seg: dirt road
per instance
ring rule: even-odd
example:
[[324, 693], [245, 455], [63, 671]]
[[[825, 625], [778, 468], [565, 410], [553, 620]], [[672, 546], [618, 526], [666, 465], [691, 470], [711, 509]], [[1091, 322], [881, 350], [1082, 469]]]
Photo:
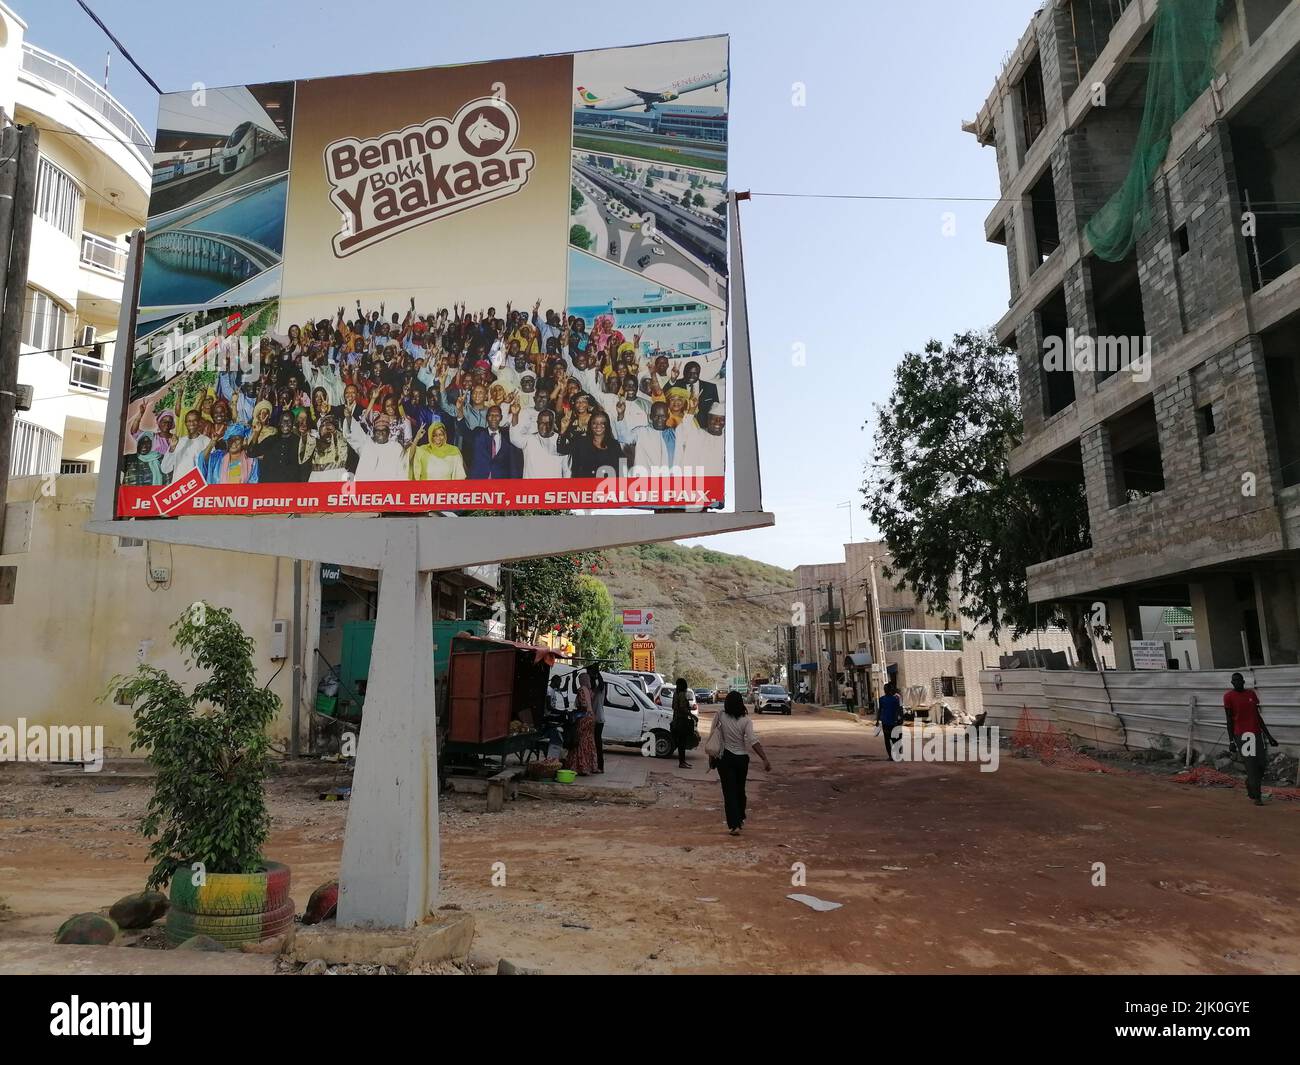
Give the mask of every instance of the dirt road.
[[[655, 762], [656, 804], [641, 806], [518, 800], [497, 816], [484, 813], [482, 796], [446, 796], [443, 806], [443, 901], [476, 913], [475, 958], [493, 966], [499, 957], [552, 972], [1019, 972], [1294, 973], [1300, 970], [1300, 803], [1253, 807], [1240, 790], [1197, 789], [1133, 771], [1103, 776], [1060, 770], [1004, 755], [997, 773], [979, 773], [977, 765], [890, 764], [870, 729], [840, 713], [799, 708], [791, 718], [765, 717], [756, 724], [775, 766], [769, 776], [756, 763], [750, 775], [750, 818], [741, 839], [726, 834], [716, 776], [704, 773], [702, 751], [688, 772]], [[51, 788], [12, 773], [0, 774], [0, 895], [11, 910], [0, 922], [0, 956], [6, 939], [46, 938], [70, 913], [106, 906], [144, 880], [144, 846], [131, 829], [148, 793], [144, 787], [89, 784]], [[336, 875], [347, 806], [315, 799], [319, 787], [284, 779], [273, 786], [274, 830], [267, 854], [292, 865], [299, 909], [315, 884]], [[844, 904], [821, 914], [785, 897], [797, 891]], [[492, 885], [495, 863], [504, 863], [505, 885]], [[1104, 863], [1105, 886], [1094, 886], [1096, 863]], [[806, 884], [792, 884], [798, 862], [806, 869]]]

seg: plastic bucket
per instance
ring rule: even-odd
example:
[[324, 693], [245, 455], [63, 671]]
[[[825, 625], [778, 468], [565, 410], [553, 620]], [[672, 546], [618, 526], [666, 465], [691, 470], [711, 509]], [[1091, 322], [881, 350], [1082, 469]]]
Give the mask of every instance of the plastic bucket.
[[557, 782], [566, 784], [573, 783], [576, 778], [576, 771], [572, 770], [561, 769], [556, 772], [555, 778]]

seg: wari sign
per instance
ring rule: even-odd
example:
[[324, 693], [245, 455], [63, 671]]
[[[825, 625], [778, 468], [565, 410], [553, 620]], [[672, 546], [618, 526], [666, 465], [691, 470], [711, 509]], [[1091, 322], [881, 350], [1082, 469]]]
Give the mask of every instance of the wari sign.
[[612, 509], [699, 510], [723, 506], [727, 384], [728, 241], [726, 228], [729, 38], [717, 36], [630, 47], [337, 77], [197, 89], [162, 95], [129, 370], [115, 513], [120, 518]]
[[1168, 659], [1164, 642], [1157, 640], [1131, 640], [1130, 645], [1134, 670], [1164, 670], [1168, 668]]

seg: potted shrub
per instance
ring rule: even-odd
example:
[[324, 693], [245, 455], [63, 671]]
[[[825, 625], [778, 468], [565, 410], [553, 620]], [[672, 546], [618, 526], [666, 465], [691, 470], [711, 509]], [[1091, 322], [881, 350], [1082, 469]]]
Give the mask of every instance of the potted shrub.
[[112, 681], [118, 700], [133, 706], [132, 750], [145, 749], [156, 771], [154, 790], [138, 830], [151, 841], [149, 856], [155, 860], [147, 888], [171, 884], [167, 934], [174, 944], [201, 933], [228, 945], [268, 938], [286, 930], [294, 922], [288, 867], [265, 860], [261, 852], [271, 825], [264, 794], [271, 747], [265, 731], [280, 709], [280, 699], [255, 681], [254, 644], [228, 610], [197, 601], [172, 625], [174, 646], [184, 653], [187, 667], [209, 671], [189, 692], [164, 670], [142, 663], [132, 675]]

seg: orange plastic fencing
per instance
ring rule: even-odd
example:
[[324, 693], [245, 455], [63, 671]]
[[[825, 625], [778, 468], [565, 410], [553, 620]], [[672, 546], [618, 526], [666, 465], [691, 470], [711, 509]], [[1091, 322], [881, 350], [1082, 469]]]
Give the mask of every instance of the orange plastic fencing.
[[[1073, 749], [1068, 737], [1055, 728], [1051, 722], [1040, 719], [1025, 706], [1012, 736], [1012, 746], [1017, 751], [1040, 760], [1043, 765], [1070, 770], [1112, 774], [1117, 770]], [[1203, 787], [1220, 787], [1235, 788], [1244, 787], [1245, 780], [1203, 765], [1194, 767], [1169, 778], [1172, 782]], [[1275, 798], [1300, 802], [1300, 788], [1270, 787], [1268, 790]]]
[[[1203, 787], [1218, 787], [1235, 788], [1244, 787], [1245, 780], [1203, 765], [1194, 767], [1170, 778], [1173, 782]], [[1287, 788], [1271, 787], [1266, 789], [1276, 798], [1300, 802], [1300, 788]]]
[[1075, 751], [1066, 735], [1057, 730], [1051, 722], [1039, 719], [1024, 706], [1016, 728], [1012, 735], [1012, 745], [1014, 749], [1038, 758], [1044, 765], [1070, 770], [1086, 772], [1113, 773], [1113, 769], [1084, 754]]

